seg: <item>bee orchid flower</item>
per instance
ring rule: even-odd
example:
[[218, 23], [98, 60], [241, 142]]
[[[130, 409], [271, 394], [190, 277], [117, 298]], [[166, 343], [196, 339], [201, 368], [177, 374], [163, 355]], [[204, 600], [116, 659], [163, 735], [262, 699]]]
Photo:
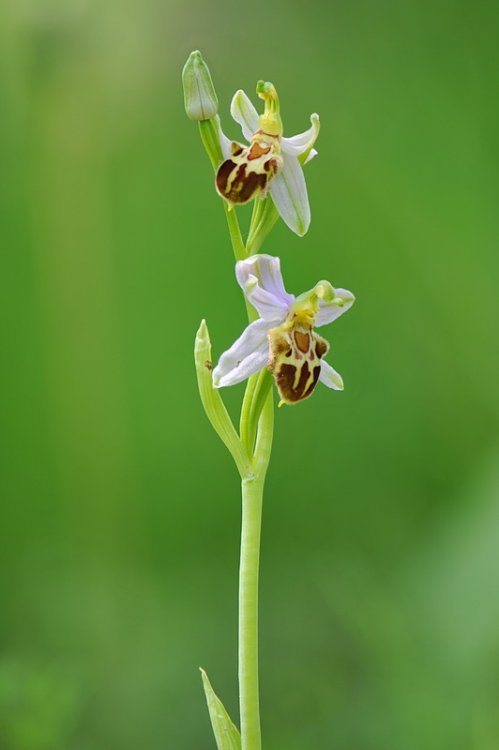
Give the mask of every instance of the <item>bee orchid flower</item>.
[[232, 142], [220, 131], [220, 143], [224, 159], [216, 174], [216, 188], [220, 195], [231, 205], [244, 204], [255, 198], [263, 198], [269, 192], [280, 215], [289, 228], [301, 237], [307, 232], [310, 222], [310, 206], [302, 166], [313, 158], [318, 153], [313, 147], [319, 133], [319, 118], [317, 114], [311, 114], [311, 126], [307, 131], [292, 137], [284, 137], [278, 96], [272, 83], [260, 81], [257, 85], [257, 94], [265, 101], [264, 113], [260, 116], [244, 91], [238, 90], [231, 101], [231, 116], [241, 126], [243, 134], [249, 145]]
[[327, 281], [320, 281], [309, 291], [296, 297], [286, 291], [281, 272], [279, 258], [268, 255], [259, 254], [238, 262], [236, 266], [236, 278], [247, 299], [258, 312], [260, 317], [248, 325], [242, 334], [228, 350], [222, 354], [213, 372], [213, 383], [216, 388], [232, 385], [242, 381], [265, 367], [272, 371], [281, 399], [281, 403], [294, 404], [307, 398], [312, 394], [319, 379], [327, 387], [337, 390], [343, 390], [343, 379], [323, 358], [329, 350], [329, 343], [315, 332], [314, 328], [331, 323], [350, 308], [355, 299], [352, 293], [344, 289], [336, 289]]

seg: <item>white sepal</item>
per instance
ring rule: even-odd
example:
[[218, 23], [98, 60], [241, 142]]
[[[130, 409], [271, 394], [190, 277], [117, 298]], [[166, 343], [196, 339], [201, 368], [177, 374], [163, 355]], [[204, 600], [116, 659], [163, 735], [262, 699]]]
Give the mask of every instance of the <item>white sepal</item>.
[[290, 229], [300, 236], [304, 235], [309, 228], [311, 217], [307, 190], [302, 168], [297, 157], [283, 151], [282, 155], [283, 163], [282, 169], [272, 180], [270, 184], [270, 193], [280, 215]]
[[321, 362], [321, 370], [319, 375], [319, 379], [323, 384], [332, 389], [337, 390], [343, 390], [344, 386], [343, 381], [341, 376], [329, 363], [322, 359]]
[[274, 325], [273, 321], [260, 319], [249, 324], [240, 336], [229, 349], [222, 354], [217, 365], [213, 371], [213, 386], [217, 388], [237, 384], [263, 368], [268, 360], [268, 349], [267, 332]]
[[248, 300], [257, 310], [262, 318], [273, 320], [283, 320], [286, 316], [290, 306], [294, 300], [294, 296], [286, 292], [281, 271], [279, 258], [264, 254], [258, 254], [236, 263], [236, 277]]

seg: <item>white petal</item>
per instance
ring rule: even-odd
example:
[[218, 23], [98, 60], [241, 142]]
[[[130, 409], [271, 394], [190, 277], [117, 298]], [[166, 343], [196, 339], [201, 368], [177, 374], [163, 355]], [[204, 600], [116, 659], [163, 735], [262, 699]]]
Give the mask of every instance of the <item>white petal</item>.
[[[282, 151], [298, 156], [305, 155], [305, 163], [310, 160], [310, 154], [312, 150], [319, 133], [320, 125], [319, 116], [314, 113], [311, 117], [311, 127], [305, 132], [289, 138], [282, 137]], [[314, 153], [314, 157], [317, 153], [317, 152]]]
[[[317, 327], [331, 323], [339, 317], [351, 307], [355, 300], [355, 296], [350, 291], [340, 288], [334, 290], [335, 300], [329, 301], [319, 300], [319, 311], [315, 320], [315, 326]], [[339, 298], [344, 303], [340, 305], [334, 301]]]
[[337, 390], [343, 390], [344, 386], [343, 381], [340, 374], [335, 371], [333, 367], [323, 359], [321, 361], [321, 370], [319, 375], [319, 379], [323, 384], [332, 389]]
[[294, 296], [286, 292], [280, 268], [280, 262], [279, 258], [264, 254], [258, 254], [236, 263], [236, 277], [247, 298], [256, 309], [262, 318], [269, 320], [283, 320], [286, 316], [290, 306], [294, 300]]
[[230, 110], [233, 118], [241, 127], [246, 140], [250, 141], [252, 137], [259, 128], [259, 116], [253, 104], [243, 90], [238, 90], [233, 97]]
[[236, 384], [247, 378], [264, 367], [268, 360], [268, 345], [267, 334], [273, 323], [268, 321], [264, 321], [260, 319], [248, 325], [242, 334], [230, 348], [222, 354], [213, 372], [213, 385], [217, 388]]
[[280, 215], [290, 229], [301, 237], [306, 233], [310, 224], [310, 209], [305, 181], [302, 168], [297, 157], [283, 151], [282, 154], [283, 164], [282, 168], [270, 182], [270, 193]]

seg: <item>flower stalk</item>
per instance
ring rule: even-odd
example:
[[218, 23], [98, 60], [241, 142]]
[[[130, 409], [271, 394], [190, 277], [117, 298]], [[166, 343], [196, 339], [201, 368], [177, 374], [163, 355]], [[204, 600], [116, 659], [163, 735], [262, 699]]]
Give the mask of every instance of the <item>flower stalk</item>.
[[260, 750], [261, 746], [260, 712], [259, 703], [258, 648], [258, 590], [261, 524], [264, 481], [258, 476], [251, 479], [243, 479], [242, 484], [242, 523], [239, 578], [238, 639], [238, 662], [239, 696], [242, 750]]
[[[260, 545], [264, 484], [272, 450], [274, 418], [273, 395], [267, 388], [262, 411], [258, 419], [257, 442], [253, 459], [254, 475], [252, 479], [242, 481], [242, 516], [239, 581], [238, 634], [238, 665], [239, 697], [242, 750], [261, 750], [261, 739], [259, 693], [258, 630], [258, 604]], [[260, 388], [260, 395], [264, 389]]]
[[[189, 118], [198, 121], [201, 139], [214, 171], [216, 190], [222, 199], [236, 265], [236, 279], [243, 292], [249, 324], [233, 345], [221, 355], [215, 368], [212, 364], [210, 339], [206, 322], [202, 321], [195, 341], [195, 363], [200, 396], [206, 414], [215, 431], [230, 452], [241, 477], [242, 510], [238, 610], [238, 662], [240, 733], [232, 722], [202, 669], [202, 678], [218, 750], [261, 750], [258, 654], [258, 595], [261, 528], [264, 486], [272, 448], [274, 421], [274, 402], [272, 386], [274, 381], [284, 404], [296, 404], [311, 396], [319, 380], [330, 389], [342, 390], [342, 377], [322, 358], [329, 352], [329, 343], [315, 332], [315, 327], [330, 323], [351, 307], [355, 297], [346, 289], [335, 289], [328, 281], [320, 281], [309, 291], [297, 296], [286, 291], [278, 258], [259, 252], [280, 216], [291, 230], [300, 236], [307, 232], [310, 222], [310, 209], [303, 168], [317, 154], [314, 145], [319, 133], [319, 115], [312, 114], [310, 129], [298, 135], [285, 138], [280, 103], [273, 83], [259, 81], [255, 92], [264, 103], [264, 111], [260, 116], [244, 91], [234, 93], [230, 110], [249, 145], [232, 142], [224, 135], [218, 113], [218, 101], [209, 70], [200, 53], [192, 52], [183, 70], [185, 108]], [[237, 432], [225, 406], [219, 389], [247, 380]], [[237, 207], [252, 201], [253, 209], [248, 235], [244, 241], [237, 214]]]

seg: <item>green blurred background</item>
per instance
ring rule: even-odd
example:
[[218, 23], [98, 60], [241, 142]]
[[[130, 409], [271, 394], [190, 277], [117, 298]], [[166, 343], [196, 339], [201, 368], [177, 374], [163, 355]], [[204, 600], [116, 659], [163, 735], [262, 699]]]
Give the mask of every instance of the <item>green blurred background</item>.
[[[346, 379], [342, 395], [320, 388], [307, 404], [279, 410], [264, 516], [261, 606], [262, 715], [266, 750], [496, 750], [499, 746], [499, 542], [498, 157], [497, 2], [443, 0], [347, 0], [237, 4], [172, 0], [4, 0], [0, 13], [1, 314], [0, 749], [7, 750], [211, 750], [214, 746], [197, 668], [204, 666], [233, 717], [237, 719], [236, 620], [239, 508], [237, 477], [228, 454], [212, 432], [198, 401], [192, 361], [193, 336], [202, 316], [208, 319], [216, 356], [239, 334], [245, 318], [221, 206], [195, 126], [184, 115], [179, 72], [190, 49], [201, 48], [212, 70], [227, 133], [240, 137], [228, 114], [231, 94], [241, 86], [252, 94], [257, 78], [272, 79], [279, 89], [287, 135], [306, 129], [311, 111], [321, 113], [320, 156], [306, 169], [313, 216], [309, 235], [300, 240], [279, 224], [264, 249], [280, 255], [289, 290], [299, 293], [323, 277], [355, 291], [357, 304], [325, 334], [332, 342], [331, 360]], [[225, 393], [236, 410], [241, 388]]]

